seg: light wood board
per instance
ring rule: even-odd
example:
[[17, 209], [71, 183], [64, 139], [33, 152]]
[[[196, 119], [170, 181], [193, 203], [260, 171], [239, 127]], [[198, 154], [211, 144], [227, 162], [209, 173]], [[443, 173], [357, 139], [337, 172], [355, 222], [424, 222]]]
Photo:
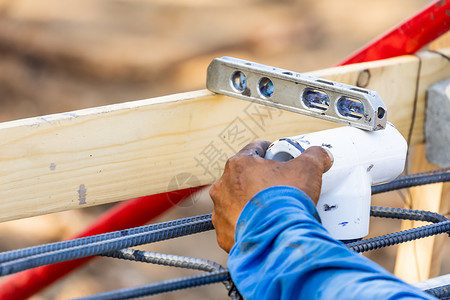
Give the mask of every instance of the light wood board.
[[[9, 122], [0, 124], [0, 221], [8, 220], [122, 200], [191, 186], [211, 183], [220, 176], [226, 159], [251, 140], [262, 139], [272, 141], [281, 137], [332, 128], [339, 125], [333, 123], [288, 112], [271, 109], [244, 101], [219, 95], [204, 90], [164, 97], [131, 102]], [[312, 72], [313, 75], [350, 84], [363, 86], [377, 91], [387, 105], [388, 119], [406, 136], [409, 131], [418, 73], [419, 59], [414, 55], [379, 61], [352, 65]], [[423, 128], [425, 87], [450, 76], [450, 68], [447, 61], [441, 56], [433, 53], [420, 54], [422, 62], [416, 123], [412, 143], [423, 143]], [[450, 48], [443, 53], [450, 54]]]
[[[412, 283], [422, 281], [439, 275], [440, 267], [443, 255], [442, 251], [444, 246], [444, 241], [449, 237], [442, 234], [441, 235], [429, 237], [407, 243], [400, 244], [398, 249], [394, 273], [405, 281]], [[409, 204], [407, 208], [437, 212], [443, 214], [448, 213], [450, 202], [450, 183], [437, 183], [435, 184], [422, 186], [411, 188], [408, 194]], [[416, 145], [413, 150], [413, 160], [411, 166], [411, 173], [428, 171], [439, 167], [427, 162], [425, 155], [425, 145]], [[450, 32], [448, 32], [428, 45], [430, 50], [436, 51], [449, 56], [440, 49], [450, 46]], [[402, 221], [402, 231], [416, 227], [425, 225], [427, 223], [416, 221]], [[424, 118], [425, 103], [419, 103], [417, 118]], [[420, 90], [421, 94], [430, 84], [426, 80], [421, 82]], [[429, 72], [426, 65], [424, 69], [424, 73]], [[420, 119], [418, 123], [424, 123]], [[448, 151], [446, 148], [442, 151]], [[424, 127], [422, 125], [419, 130]]]
[[[425, 280], [439, 275], [440, 265], [442, 257], [443, 241], [449, 237], [445, 233], [437, 236], [433, 236], [417, 240], [407, 243], [400, 244], [398, 249], [394, 274], [407, 282], [413, 283]], [[450, 194], [448, 191], [450, 183], [437, 183], [428, 185], [410, 188], [407, 199], [408, 201], [407, 208], [430, 211], [444, 214], [448, 212], [450, 201]], [[440, 168], [426, 161], [425, 154], [425, 145], [421, 144], [414, 147], [411, 173], [415, 173], [427, 171]], [[427, 222], [402, 220], [402, 230], [405, 230], [429, 224]]]

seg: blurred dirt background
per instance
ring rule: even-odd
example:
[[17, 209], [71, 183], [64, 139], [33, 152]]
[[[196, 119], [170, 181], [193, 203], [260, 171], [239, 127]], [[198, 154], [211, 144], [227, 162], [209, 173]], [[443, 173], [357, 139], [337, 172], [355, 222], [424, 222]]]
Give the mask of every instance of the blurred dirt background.
[[[376, 1], [330, 0], [315, 1], [311, 0], [230, 0], [226, 1], [200, 0], [183, 1], [177, 0], [10, 0], [0, 0], [0, 122], [115, 103], [205, 88], [206, 67], [213, 58], [225, 55], [234, 56], [301, 72], [332, 66], [368, 41], [414, 13], [427, 4], [429, 0], [380, 0]], [[197, 273], [178, 269], [100, 258], [32, 298], [37, 299], [66, 299], [120, 288], [129, 287]], [[0, 224], [0, 251], [61, 240], [82, 230], [112, 205], [95, 207], [59, 213]], [[226, 254], [217, 247], [213, 231], [203, 234], [141, 248], [152, 251], [206, 258], [226, 264]], [[151, 299], [228, 299], [224, 288], [220, 284], [159, 296]], [[175, 208], [155, 221], [167, 220], [209, 212], [213, 209], [207, 192], [203, 192], [193, 206]], [[370, 257], [389, 270], [393, 270], [396, 247], [371, 252]], [[380, 221], [374, 220], [371, 229], [372, 236], [400, 229], [400, 222], [387, 220]], [[402, 207], [404, 198], [400, 193], [392, 193], [374, 199], [375, 204]], [[450, 266], [445, 261], [440, 273], [450, 273]]]

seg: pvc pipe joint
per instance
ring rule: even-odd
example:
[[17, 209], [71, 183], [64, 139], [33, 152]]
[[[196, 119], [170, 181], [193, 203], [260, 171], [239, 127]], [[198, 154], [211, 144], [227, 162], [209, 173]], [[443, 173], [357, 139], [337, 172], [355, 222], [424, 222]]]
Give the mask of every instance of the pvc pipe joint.
[[302, 135], [280, 139], [271, 144], [266, 153], [265, 158], [280, 161], [287, 161], [299, 156], [308, 148], [312, 146], [320, 146], [329, 150], [334, 158], [333, 166], [323, 175], [323, 179], [320, 197], [316, 207], [323, 225], [333, 237], [339, 240], [355, 240], [366, 236], [369, 230], [371, 186], [393, 180], [403, 171], [407, 152], [407, 144], [404, 138], [392, 124], [388, 123], [385, 130], [369, 132], [349, 126]]

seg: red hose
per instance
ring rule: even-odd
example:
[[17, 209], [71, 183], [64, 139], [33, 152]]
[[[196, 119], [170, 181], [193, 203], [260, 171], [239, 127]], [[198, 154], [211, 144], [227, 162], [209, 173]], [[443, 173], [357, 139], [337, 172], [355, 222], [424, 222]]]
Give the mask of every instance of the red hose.
[[[170, 208], [188, 197], [203, 187], [196, 187], [181, 190], [133, 199], [120, 203], [104, 214], [98, 219], [87, 229], [73, 238], [76, 238], [129, 228], [139, 226], [158, 216]], [[92, 259], [93, 257], [79, 259], [40, 267], [28, 270], [12, 275], [0, 285], [0, 299], [5, 300], [15, 300], [26, 299], [75, 269]]]
[[[450, 1], [438, 0], [433, 2], [427, 7], [392, 30], [371, 42], [344, 60], [338, 65], [343, 65], [383, 59], [408, 54], [414, 53], [433, 40], [449, 30], [450, 18], [448, 14], [450, 10]], [[79, 237], [113, 231], [142, 225], [171, 207], [175, 203], [181, 201], [201, 187], [133, 199], [115, 206], [112, 210], [106, 213], [89, 228], [76, 237]], [[0, 299], [26, 299], [92, 258], [92, 257], [40, 267], [22, 272], [12, 276], [0, 285]]]
[[387, 33], [382, 35], [361, 48], [337, 65], [343, 65], [384, 59], [414, 53], [441, 35], [447, 32], [450, 28], [450, 1], [446, 0], [435, 0], [421, 11]]

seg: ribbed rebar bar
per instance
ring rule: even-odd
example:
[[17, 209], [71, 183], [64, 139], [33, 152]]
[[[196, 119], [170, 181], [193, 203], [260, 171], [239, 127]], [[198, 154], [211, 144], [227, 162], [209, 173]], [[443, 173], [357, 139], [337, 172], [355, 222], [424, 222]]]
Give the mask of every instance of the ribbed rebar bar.
[[209, 272], [217, 271], [225, 269], [220, 264], [207, 260], [196, 258], [186, 257], [182, 256], [158, 253], [153, 252], [130, 249], [122, 249], [111, 252], [100, 254], [102, 256], [128, 260], [132, 261], [136, 261], [167, 266], [198, 270]]
[[222, 270], [184, 278], [179, 278], [151, 284], [143, 286], [112, 291], [80, 298], [77, 300], [108, 300], [131, 299], [148, 296], [194, 287], [204, 285], [230, 280], [230, 276], [227, 270]]

